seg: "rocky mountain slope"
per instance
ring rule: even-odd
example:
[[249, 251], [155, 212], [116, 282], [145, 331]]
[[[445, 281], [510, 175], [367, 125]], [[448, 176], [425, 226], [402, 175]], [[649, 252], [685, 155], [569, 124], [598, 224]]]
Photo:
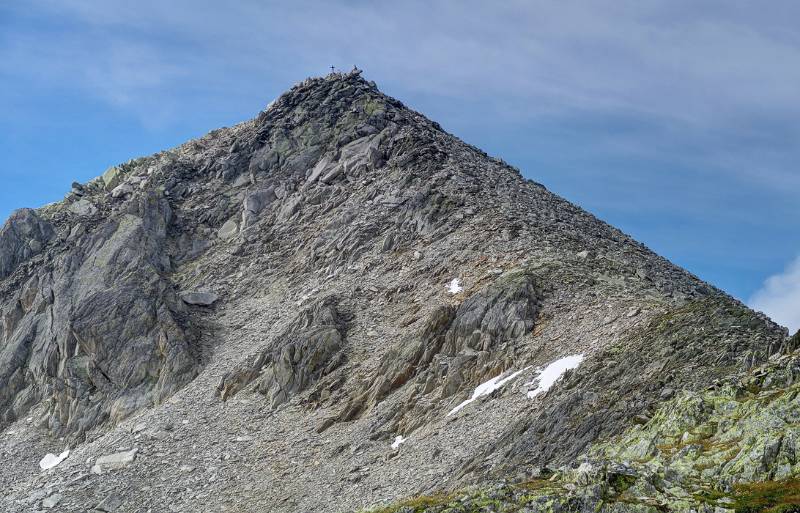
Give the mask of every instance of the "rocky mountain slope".
[[[716, 382], [701, 392], [684, 391], [662, 405], [651, 420], [628, 429], [621, 435], [596, 444], [573, 465], [557, 469], [539, 468], [535, 476], [515, 482], [502, 482], [416, 498], [373, 510], [382, 513], [481, 511], [516, 512], [590, 511], [595, 512], [656, 512], [669, 511], [718, 513], [733, 512], [800, 512], [800, 460], [797, 453], [800, 412], [798, 377], [800, 373], [800, 352], [794, 351], [788, 354], [776, 355], [767, 363]], [[799, 334], [794, 337], [793, 348], [800, 344]]]
[[[601, 452], [608, 461], [629, 458], [620, 448], [636, 442], [650, 459], [655, 438], [641, 434], [684, 400], [692, 404], [709, 388], [793, 350], [786, 331], [536, 183], [523, 179], [517, 170], [444, 132], [438, 125], [383, 94], [356, 72], [306, 80], [285, 93], [251, 121], [215, 131], [177, 148], [115, 166], [87, 184], [77, 184], [60, 203], [14, 213], [0, 231], [0, 453], [6, 468], [0, 476], [0, 509], [80, 511], [347, 511], [393, 503], [406, 497], [508, 480], [527, 484], [556, 468], [563, 477]], [[777, 478], [763, 473], [749, 473], [745, 479]]]

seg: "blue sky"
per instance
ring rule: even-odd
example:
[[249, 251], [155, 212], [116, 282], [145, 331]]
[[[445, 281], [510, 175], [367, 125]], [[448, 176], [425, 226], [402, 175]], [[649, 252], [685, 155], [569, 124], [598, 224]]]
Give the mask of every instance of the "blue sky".
[[413, 0], [398, 2], [337, 1], [125, 1], [32, 0], [0, 5], [0, 216], [5, 217], [15, 208], [39, 205], [62, 198], [73, 180], [86, 181], [113, 164], [170, 147], [216, 128], [248, 119], [297, 80], [326, 73], [330, 64], [347, 70], [356, 64], [384, 91], [441, 123], [447, 130], [520, 168], [524, 174], [617, 226], [680, 265], [795, 329], [800, 328], [800, 168], [800, 2], [774, 0], [765, 5], [747, 1], [508, 1], [504, 2]]

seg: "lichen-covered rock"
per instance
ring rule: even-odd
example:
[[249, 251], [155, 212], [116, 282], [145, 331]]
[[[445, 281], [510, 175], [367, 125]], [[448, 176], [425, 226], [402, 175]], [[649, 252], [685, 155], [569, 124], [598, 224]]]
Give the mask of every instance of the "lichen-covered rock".
[[557, 469], [547, 471], [547, 480], [524, 481], [516, 485], [483, 486], [438, 496], [422, 497], [368, 511], [384, 513], [406, 511], [422, 512], [471, 511], [473, 507], [491, 505], [492, 511], [613, 511], [624, 512], [657, 511], [708, 512], [793, 511], [797, 505], [797, 492], [800, 487], [800, 464], [796, 451], [800, 413], [797, 378], [800, 374], [800, 353], [779, 356], [749, 372], [732, 374], [703, 392], [685, 392], [664, 403], [645, 424], [632, 426], [619, 436], [596, 443], [581, 457]]
[[[797, 400], [797, 378], [800, 374], [800, 355], [794, 354], [780, 357], [740, 377], [733, 376], [702, 393], [685, 393], [663, 405], [647, 424], [631, 428], [621, 437], [594, 447], [590, 455], [611, 459], [640, 462], [677, 471], [682, 482], [702, 481], [722, 486], [726, 484], [790, 479], [800, 475], [795, 442], [800, 434], [795, 426], [800, 419], [800, 404]], [[646, 441], [653, 450], [643, 457], [630, 450]]]
[[616, 511], [620, 512], [663, 511], [701, 512], [792, 511], [796, 508], [800, 472], [796, 455], [798, 410], [796, 378], [800, 369], [800, 353], [778, 357], [746, 374], [733, 374], [706, 392], [685, 393], [665, 403], [646, 424], [630, 428], [622, 435], [595, 445], [580, 462], [550, 472], [549, 479], [522, 482], [514, 485], [484, 486], [453, 493], [417, 498], [368, 511], [385, 513], [407, 511], [421, 512], [470, 511], [488, 507], [493, 511]]
[[[541, 410], [511, 425], [497, 443], [484, 449], [488, 453], [507, 452], [510, 458], [500, 466], [512, 466], [514, 461], [533, 461], [541, 465], [562, 464], [578, 456], [594, 439], [618, 434], [636, 422], [638, 416], [651, 414], [655, 405], [664, 400], [661, 392], [670, 385], [685, 390], [700, 390], [714, 381], [750, 367], [756, 362], [763, 362], [782, 347], [785, 334], [781, 328], [764, 322], [763, 318], [742, 305], [730, 303], [724, 296], [713, 295], [670, 310], [627, 334], [623, 339], [608, 346], [566, 377], [562, 386], [554, 390], [553, 397]], [[645, 458], [652, 450], [652, 444], [638, 440], [629, 448]]]

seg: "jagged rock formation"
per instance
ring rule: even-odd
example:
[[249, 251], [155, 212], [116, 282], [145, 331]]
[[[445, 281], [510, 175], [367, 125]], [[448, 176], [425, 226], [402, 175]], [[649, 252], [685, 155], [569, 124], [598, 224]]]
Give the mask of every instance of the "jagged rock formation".
[[346, 333], [346, 322], [337, 309], [337, 302], [334, 297], [325, 300], [302, 312], [287, 330], [280, 334], [271, 346], [257, 354], [252, 363], [228, 373], [223, 378], [217, 389], [222, 399], [226, 400], [242, 389], [252, 384], [254, 390], [266, 396], [270, 405], [276, 407], [288, 401], [291, 397], [304, 390], [328, 374], [342, 363], [342, 346]]
[[459, 307], [443, 306], [434, 310], [425, 322], [421, 331], [402, 341], [385, 353], [378, 366], [367, 381], [373, 383], [365, 392], [351, 399], [338, 420], [349, 421], [367, 412], [393, 392], [413, 380], [415, 384], [413, 396], [397, 410], [391, 411], [384, 422], [392, 422], [387, 431], [408, 433], [426, 422], [431, 414], [440, 414], [442, 404], [464, 388], [464, 384], [474, 384], [479, 377], [499, 374], [512, 363], [505, 356], [516, 352], [507, 345], [533, 330], [542, 291], [537, 291], [534, 275], [527, 271], [514, 271], [497, 279], [465, 300]]
[[0, 231], [0, 278], [6, 278], [15, 270], [18, 265], [41, 251], [43, 247], [54, 234], [52, 226], [43, 220], [32, 209], [22, 209], [14, 212]]
[[[636, 425], [654, 421], [662, 403], [699, 392], [726, 376], [755, 367], [797, 346], [782, 328], [682, 270], [501, 162], [462, 142], [353, 73], [306, 80], [280, 97], [256, 118], [161, 153], [115, 166], [88, 184], [77, 184], [61, 203], [15, 213], [0, 232], [0, 309], [4, 321], [0, 349], [0, 450], [9, 466], [0, 478], [2, 510], [24, 511], [59, 493], [58, 507], [78, 510], [119, 503], [119, 511], [157, 510], [314, 511], [345, 511], [417, 493], [511, 477], [527, 479], [545, 468], [569, 467], [604, 441], [627, 434]], [[127, 466], [96, 476], [87, 462], [124, 449], [137, 452]], [[545, 367], [568, 356], [581, 363], [548, 391]], [[71, 455], [56, 468], [39, 475], [35, 452], [60, 454], [66, 443]]]
[[[148, 191], [128, 202], [114, 219], [86, 219], [53, 209], [51, 224], [26, 209], [13, 215], [3, 228], [4, 252], [17, 257], [6, 260], [16, 264], [3, 284], [3, 333], [0, 372], [4, 385], [0, 394], [0, 416], [6, 423], [27, 414], [29, 408], [38, 403], [47, 405], [40, 420], [53, 433], [79, 435], [108, 420], [120, 420], [136, 410], [165, 399], [195, 375], [195, 359], [191, 351], [191, 339], [179, 319], [184, 315], [170, 284], [162, 276], [171, 266], [163, 251], [172, 209], [164, 198]], [[23, 248], [40, 250], [48, 243], [48, 260], [37, 264], [27, 261], [34, 253]], [[54, 226], [70, 228], [53, 242]]]

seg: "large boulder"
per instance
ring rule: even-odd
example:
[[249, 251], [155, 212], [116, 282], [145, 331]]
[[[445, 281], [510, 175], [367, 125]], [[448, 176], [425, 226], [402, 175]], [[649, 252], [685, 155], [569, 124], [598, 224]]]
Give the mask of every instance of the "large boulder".
[[277, 199], [273, 188], [268, 188], [263, 190], [259, 190], [248, 193], [243, 202], [242, 227], [247, 228], [256, 222], [260, 213]]

